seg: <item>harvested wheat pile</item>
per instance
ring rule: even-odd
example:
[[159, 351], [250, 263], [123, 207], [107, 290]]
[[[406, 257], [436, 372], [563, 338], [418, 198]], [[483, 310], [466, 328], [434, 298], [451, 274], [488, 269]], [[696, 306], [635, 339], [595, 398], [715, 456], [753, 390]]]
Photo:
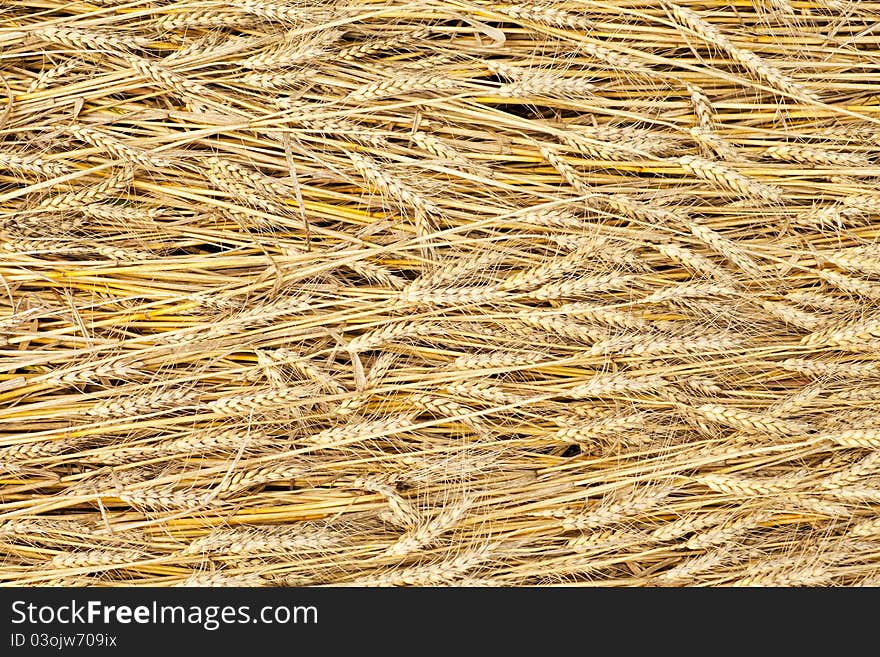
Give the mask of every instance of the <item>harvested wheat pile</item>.
[[137, 0], [7, 0], [0, 16], [0, 583], [19, 585], [602, 585], [855, 585], [880, 583], [880, 245], [880, 64], [875, 33], [880, 3], [829, 0], [477, 2], [450, 0], [318, 2]]

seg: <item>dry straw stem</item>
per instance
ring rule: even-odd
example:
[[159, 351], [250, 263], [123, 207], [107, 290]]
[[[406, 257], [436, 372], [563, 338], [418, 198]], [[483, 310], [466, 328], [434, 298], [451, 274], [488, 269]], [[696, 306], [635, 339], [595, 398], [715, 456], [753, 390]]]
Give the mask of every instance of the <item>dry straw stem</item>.
[[0, 74], [13, 102], [0, 105], [0, 585], [546, 585], [852, 585], [876, 582], [880, 461], [880, 278], [875, 6], [870, 3], [782, 2], [546, 2], [299, 3], [261, 0], [137, 5], [22, 0], [0, 12]]

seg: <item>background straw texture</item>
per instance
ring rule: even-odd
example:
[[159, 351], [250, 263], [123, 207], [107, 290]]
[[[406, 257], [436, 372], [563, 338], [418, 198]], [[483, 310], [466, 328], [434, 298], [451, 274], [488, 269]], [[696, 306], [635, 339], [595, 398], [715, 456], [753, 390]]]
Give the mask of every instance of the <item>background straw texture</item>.
[[455, 0], [314, 2], [6, 0], [0, 13], [0, 584], [13, 585], [698, 585], [877, 585], [880, 559], [880, 220], [878, 3], [823, 0], [472, 2]]

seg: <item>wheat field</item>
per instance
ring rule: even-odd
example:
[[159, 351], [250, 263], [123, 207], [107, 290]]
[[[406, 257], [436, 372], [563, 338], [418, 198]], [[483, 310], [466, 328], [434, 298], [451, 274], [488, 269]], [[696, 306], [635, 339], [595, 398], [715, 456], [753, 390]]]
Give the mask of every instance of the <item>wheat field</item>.
[[0, 13], [0, 584], [18, 586], [441, 586], [845, 586], [880, 584], [880, 62], [880, 3], [833, 0], [574, 0], [534, 3], [456, 0], [232, 1], [4, 0]]

